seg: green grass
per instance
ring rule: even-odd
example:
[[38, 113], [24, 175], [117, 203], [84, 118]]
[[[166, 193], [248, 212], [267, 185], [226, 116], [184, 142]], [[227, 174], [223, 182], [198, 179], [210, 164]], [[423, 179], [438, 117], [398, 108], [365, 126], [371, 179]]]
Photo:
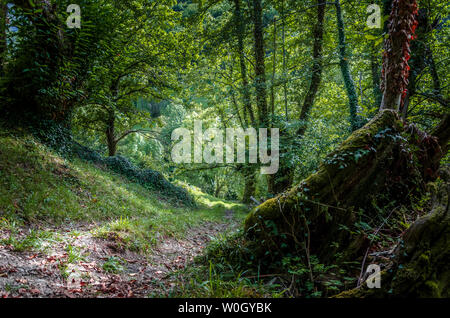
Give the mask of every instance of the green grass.
[[246, 211], [243, 205], [220, 200], [203, 193], [197, 188], [184, 185], [199, 204], [197, 209], [174, 206], [163, 193], [152, 192], [142, 186], [106, 169], [78, 159], [67, 160], [61, 157], [29, 135], [15, 136], [6, 131], [0, 129], [0, 229], [10, 230], [9, 243], [21, 250], [37, 248], [39, 231], [19, 239], [10, 228], [30, 227], [36, 229], [45, 228], [49, 225], [56, 226], [67, 226], [79, 224], [99, 224], [93, 231], [98, 237], [111, 238], [128, 248], [144, 251], [164, 237], [171, 236], [182, 237], [189, 228], [206, 221], [215, 222], [226, 222], [224, 215], [226, 210], [233, 210], [235, 218], [243, 220]]
[[[243, 273], [234, 273], [234, 277], [224, 277], [221, 273], [222, 269], [216, 269], [222, 265], [211, 263], [209, 267], [197, 268], [199, 267], [190, 267], [188, 273], [185, 272], [182, 274], [190, 278], [179, 285], [172, 296], [184, 298], [261, 298], [266, 297], [277, 298], [281, 297], [283, 293], [278, 290], [280, 286], [276, 285], [268, 286], [254, 280], [245, 278], [240, 275]], [[180, 276], [179, 282], [183, 280]]]
[[105, 272], [110, 273], [114, 273], [114, 274], [122, 272], [124, 270], [123, 263], [125, 263], [126, 262], [122, 259], [114, 256], [111, 256], [103, 265], [102, 267]]

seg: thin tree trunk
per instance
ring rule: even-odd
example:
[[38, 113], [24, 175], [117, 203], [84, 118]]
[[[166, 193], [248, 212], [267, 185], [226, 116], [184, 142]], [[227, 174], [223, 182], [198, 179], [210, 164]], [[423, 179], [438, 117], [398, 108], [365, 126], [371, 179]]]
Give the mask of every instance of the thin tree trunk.
[[7, 49], [7, 45], [6, 43], [7, 39], [6, 35], [7, 27], [7, 4], [2, 0], [0, 3], [0, 76], [3, 76], [4, 72], [4, 66], [5, 56]]
[[224, 183], [221, 183], [218, 177], [216, 177], [215, 180], [215, 186], [214, 197], [218, 198], [221, 190], [222, 190], [222, 189], [224, 185]]
[[286, 69], [287, 61], [285, 43], [285, 26], [284, 5], [284, 1], [282, 1], [281, 20], [282, 18], [282, 41], [283, 61], [283, 83], [284, 99], [285, 113], [286, 121], [289, 121], [288, 107], [287, 92], [287, 87], [286, 76], [287, 78]]
[[276, 35], [277, 29], [276, 20], [274, 17], [274, 24], [273, 45], [273, 66], [272, 70], [271, 87], [271, 95], [270, 100], [271, 108], [272, 118], [274, 117], [275, 109], [275, 85], [276, 65], [276, 52], [277, 48], [276, 39]]
[[309, 114], [313, 105], [322, 79], [323, 63], [322, 59], [323, 43], [324, 24], [325, 8], [325, 3], [321, 0], [317, 0], [317, 22], [314, 28], [313, 33], [314, 40], [313, 51], [313, 63], [311, 80], [310, 85], [304, 100], [299, 119], [302, 123], [300, 128], [297, 133], [299, 137], [303, 136], [306, 131], [307, 126], [306, 122], [309, 118]]
[[337, 21], [338, 27], [339, 48], [340, 60], [340, 66], [348, 97], [349, 101], [350, 120], [352, 132], [359, 128], [358, 127], [357, 111], [358, 107], [358, 98], [356, 89], [351, 73], [350, 66], [348, 61], [347, 46], [345, 38], [345, 31], [340, 1], [336, 0], [335, 4], [336, 8]]
[[429, 48], [427, 48], [428, 63], [430, 67], [430, 73], [432, 77], [433, 81], [434, 91], [433, 93], [438, 96], [441, 96], [441, 86], [438, 71], [437, 73], [437, 68], [435, 63], [432, 50]]
[[[241, 126], [243, 128], [245, 127], [242, 119], [237, 101], [235, 92], [234, 87], [231, 83], [230, 86], [230, 92], [232, 103], [235, 109], [236, 115]], [[232, 83], [233, 81], [233, 75], [234, 63], [235, 61], [231, 54], [228, 55], [231, 57], [230, 77]], [[244, 112], [244, 118], [245, 116], [245, 111]], [[244, 110], [245, 110], [245, 106], [244, 105]]]
[[235, 109], [236, 114], [238, 118], [238, 120], [242, 128], [246, 127], [245, 126], [239, 111], [239, 107], [237, 102], [236, 99], [235, 93], [233, 89], [234, 88], [231, 88], [231, 92], [232, 102]]
[[378, 54], [377, 54], [375, 46], [373, 45], [371, 49], [371, 69], [372, 81], [373, 93], [375, 101], [375, 104], [377, 109], [381, 106], [382, 98], [382, 93], [380, 87], [380, 64], [378, 58]]
[[245, 183], [243, 197], [242, 202], [246, 204], [248, 204], [252, 202], [251, 197], [254, 196], [256, 188], [256, 178], [255, 171], [253, 168], [249, 167], [244, 167], [244, 171], [243, 172]]
[[262, 19], [262, 0], [253, 0], [254, 39], [255, 70], [255, 85], [259, 124], [264, 127], [268, 127], [268, 112], [266, 86], [265, 58], [264, 39], [264, 35]]
[[115, 135], [115, 121], [114, 112], [111, 112], [108, 116], [106, 131], [106, 135], [108, 150], [108, 155], [111, 156], [115, 156], [117, 149], [117, 141]]
[[248, 125], [247, 113], [250, 117], [250, 123], [255, 126], [255, 118], [251, 103], [248, 78], [247, 75], [247, 70], [244, 53], [244, 45], [245, 27], [241, 11], [241, 0], [234, 0], [235, 6], [236, 31], [236, 35], [238, 46], [238, 54], [239, 58], [241, 75], [242, 79], [242, 92], [244, 108], [244, 120]]

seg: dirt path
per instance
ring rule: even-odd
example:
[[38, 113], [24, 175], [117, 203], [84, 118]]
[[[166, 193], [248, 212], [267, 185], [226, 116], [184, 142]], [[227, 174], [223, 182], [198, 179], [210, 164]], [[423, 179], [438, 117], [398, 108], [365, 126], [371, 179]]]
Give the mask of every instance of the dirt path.
[[[223, 224], [211, 223], [205, 223], [201, 226], [189, 229], [185, 239], [163, 238], [161, 243], [154, 247], [151, 254], [145, 256], [122, 249], [112, 240], [105, 240], [93, 237], [89, 229], [85, 229], [75, 236], [69, 234], [69, 230], [58, 229], [58, 232], [63, 232], [58, 240], [49, 244], [44, 252], [13, 252], [11, 246], [0, 246], [0, 297], [137, 297], [168, 296], [174, 282], [170, 280], [169, 274], [177, 270], [182, 269], [196, 256], [200, 254], [210, 240], [217, 235], [226, 231], [232, 225], [228, 222]], [[0, 232], [0, 238], [7, 236], [6, 232]]]

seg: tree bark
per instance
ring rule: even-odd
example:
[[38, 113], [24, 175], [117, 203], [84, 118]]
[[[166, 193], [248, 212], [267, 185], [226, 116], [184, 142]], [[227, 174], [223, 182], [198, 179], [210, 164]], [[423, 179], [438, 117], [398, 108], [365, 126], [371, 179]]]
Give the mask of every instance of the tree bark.
[[[425, 136], [416, 130], [405, 128], [397, 113], [391, 110], [386, 110], [381, 112], [368, 124], [355, 132], [335, 151], [327, 156], [317, 172], [286, 193], [265, 202], [248, 215], [245, 226], [249, 240], [258, 242], [254, 250], [261, 258], [276, 257], [288, 253], [301, 252], [306, 234], [310, 241], [309, 254], [317, 256], [323, 264], [335, 264], [339, 262], [354, 260], [362, 255], [368, 243], [367, 238], [362, 234], [358, 234], [355, 222], [361, 217], [372, 219], [379, 217], [380, 209], [394, 202], [407, 206], [413, 203], [424, 191], [426, 183], [434, 177], [439, 165], [434, 164], [443, 155], [435, 139]], [[265, 251], [274, 252], [265, 256]], [[363, 211], [362, 217], [358, 211]]]
[[256, 179], [255, 170], [248, 166], [244, 167], [243, 174], [245, 182], [243, 197], [242, 202], [246, 204], [248, 204], [252, 203], [251, 197], [254, 196], [256, 188]]
[[283, 87], [284, 97], [285, 115], [286, 121], [289, 121], [288, 103], [287, 96], [287, 73], [286, 75], [287, 67], [287, 60], [285, 44], [285, 21], [284, 4], [284, 0], [282, 2], [281, 18], [282, 20], [282, 41], [283, 61]]
[[379, 65], [380, 65], [376, 52], [375, 46], [372, 46], [371, 51], [371, 71], [372, 81], [373, 93], [375, 101], [376, 109], [379, 109], [381, 105], [382, 99], [382, 93], [380, 89], [380, 70], [381, 72]]
[[307, 120], [308, 120], [310, 111], [313, 105], [322, 79], [323, 63], [322, 59], [324, 27], [325, 5], [321, 0], [317, 0], [317, 21], [313, 31], [314, 42], [313, 47], [313, 64], [310, 85], [302, 105], [299, 119], [302, 123], [300, 128], [297, 133], [298, 137], [302, 137], [306, 131], [307, 125]]
[[388, 38], [385, 42], [384, 47], [382, 78], [382, 86], [383, 96], [380, 109], [392, 109], [397, 111], [401, 111], [403, 107], [405, 98], [407, 91], [409, 71], [408, 61], [410, 57], [410, 42], [414, 37], [415, 29], [417, 25], [416, 15], [417, 13], [417, 4], [415, 0], [394, 0], [388, 26]]
[[443, 155], [447, 154], [449, 150], [450, 132], [450, 113], [446, 113], [440, 123], [432, 130], [431, 135], [436, 137], [437, 139]]
[[5, 55], [7, 51], [7, 42], [6, 44], [7, 38], [6, 34], [7, 28], [7, 5], [5, 1], [1, 1], [0, 4], [0, 76], [4, 76], [4, 67]]
[[335, 4], [338, 28], [339, 49], [340, 65], [341, 71], [346, 89], [347, 94], [349, 101], [350, 121], [352, 132], [359, 128], [358, 120], [357, 116], [358, 102], [358, 98], [356, 89], [351, 73], [349, 62], [349, 58], [347, 50], [347, 46], [345, 36], [345, 30], [342, 13], [340, 2], [339, 0], [336, 0]]
[[431, 31], [431, 28], [428, 22], [428, 14], [426, 9], [420, 9], [419, 12], [417, 22], [416, 40], [412, 42], [411, 47], [411, 58], [409, 62], [410, 70], [408, 80], [409, 80], [407, 92], [405, 98], [404, 105], [402, 111], [402, 119], [406, 120], [411, 99], [416, 93], [416, 80], [419, 76], [425, 69], [427, 65], [428, 60], [428, 56], [431, 55], [431, 52], [427, 46], [426, 42], [429, 31]]
[[117, 142], [115, 134], [115, 119], [114, 112], [112, 112], [107, 116], [109, 116], [106, 124], [106, 135], [108, 150], [108, 155], [111, 157], [116, 155], [117, 149]]
[[248, 119], [246, 113], [250, 116], [250, 124], [255, 125], [255, 118], [251, 102], [248, 78], [247, 75], [247, 69], [245, 60], [244, 49], [245, 27], [241, 10], [241, 0], [234, 0], [235, 6], [236, 31], [237, 45], [237, 52], [239, 57], [241, 77], [242, 79], [242, 96], [244, 108], [244, 121], [248, 124]]
[[271, 113], [273, 119], [275, 112], [275, 86], [276, 66], [276, 52], [277, 48], [276, 37], [277, 27], [276, 23], [276, 18], [274, 18], [273, 23], [274, 23], [273, 46], [273, 59], [271, 83], [271, 93], [270, 97]]
[[264, 33], [262, 19], [262, 0], [253, 0], [253, 11], [254, 33], [254, 46], [255, 68], [255, 81], [256, 101], [258, 112], [258, 117], [260, 126], [268, 128], [269, 121], [268, 120], [268, 107], [267, 103], [266, 82], [265, 60], [264, 37]]

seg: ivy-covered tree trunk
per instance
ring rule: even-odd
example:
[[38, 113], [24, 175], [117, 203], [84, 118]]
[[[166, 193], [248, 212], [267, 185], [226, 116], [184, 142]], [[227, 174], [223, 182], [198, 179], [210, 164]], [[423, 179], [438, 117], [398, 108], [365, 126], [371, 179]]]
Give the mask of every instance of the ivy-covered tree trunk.
[[[37, 125], [49, 120], [67, 127], [69, 123], [70, 116], [74, 107], [74, 98], [67, 95], [64, 90], [67, 84], [72, 86], [75, 76], [62, 85], [61, 70], [65, 65], [66, 59], [70, 58], [72, 54], [70, 46], [67, 39], [63, 22], [59, 14], [60, 6], [57, 2], [43, 1], [15, 1], [16, 11], [27, 21], [18, 27], [17, 34], [19, 38], [23, 36], [22, 40], [17, 43], [16, 54], [20, 55], [19, 59], [12, 60], [8, 65], [8, 71], [4, 94], [9, 100], [6, 106], [7, 117], [14, 119], [20, 114], [22, 120]], [[24, 65], [30, 65], [29, 71], [24, 72]], [[5, 6], [0, 14], [5, 15]], [[46, 67], [30, 67], [34, 65], [40, 65]], [[32, 28], [32, 32], [27, 31], [28, 27]], [[30, 43], [39, 43], [35, 45]]]
[[374, 45], [372, 45], [371, 50], [371, 69], [372, 83], [373, 93], [375, 101], [375, 106], [377, 110], [381, 106], [382, 98], [382, 93], [380, 89], [380, 75], [379, 58], [376, 53], [376, 49]]
[[284, 101], [285, 115], [286, 121], [289, 121], [288, 100], [287, 95], [287, 77], [286, 79], [287, 73], [286, 71], [287, 67], [287, 54], [286, 49], [285, 22], [284, 1], [285, 0], [282, 0], [281, 6], [282, 6], [281, 12], [282, 28], [282, 41], [283, 63], [282, 69], [283, 75], [283, 85]]
[[277, 43], [276, 39], [277, 35], [277, 21], [275, 17], [274, 16], [273, 23], [274, 27], [273, 36], [273, 44], [272, 51], [273, 49], [272, 71], [271, 81], [270, 94], [270, 103], [272, 119], [274, 117], [275, 113], [275, 87], [276, 69], [277, 57], [276, 59]]
[[345, 36], [345, 30], [340, 1], [336, 0], [335, 4], [338, 28], [339, 51], [340, 65], [341, 71], [343, 78], [349, 101], [350, 121], [352, 132], [359, 128], [357, 113], [358, 105], [358, 98], [356, 88], [352, 77], [350, 68], [348, 52]]
[[254, 44], [255, 66], [255, 81], [256, 101], [258, 112], [259, 124], [264, 127], [268, 127], [269, 120], [268, 115], [267, 95], [266, 88], [265, 56], [264, 41], [264, 34], [262, 18], [262, 0], [253, 0], [253, 11], [254, 33]]
[[388, 25], [388, 38], [385, 40], [384, 49], [382, 75], [382, 85], [383, 97], [380, 109], [392, 109], [400, 112], [404, 106], [404, 102], [407, 91], [409, 72], [410, 68], [408, 64], [410, 57], [410, 42], [414, 37], [415, 30], [418, 23], [416, 19], [417, 11], [417, 4], [415, 0], [394, 0], [393, 3]]
[[434, 89], [432, 93], [439, 95], [440, 89], [440, 83], [438, 74], [435, 72], [434, 62], [432, 52], [426, 44], [427, 38], [432, 30], [432, 27], [428, 20], [428, 12], [425, 8], [418, 11], [417, 19], [416, 40], [411, 43], [411, 57], [409, 63], [410, 71], [408, 79], [408, 86], [402, 111], [402, 117], [405, 121], [408, 114], [408, 110], [411, 99], [416, 93], [417, 78], [426, 70], [427, 66], [433, 79]]

